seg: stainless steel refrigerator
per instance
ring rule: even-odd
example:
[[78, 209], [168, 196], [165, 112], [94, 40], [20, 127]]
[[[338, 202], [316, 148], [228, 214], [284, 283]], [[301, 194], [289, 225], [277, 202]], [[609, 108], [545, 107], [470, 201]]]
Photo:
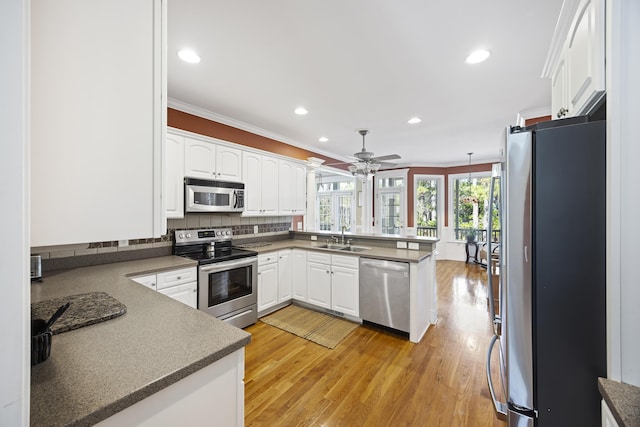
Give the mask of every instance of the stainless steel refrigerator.
[[[497, 190], [490, 205], [499, 212], [501, 219], [501, 235], [498, 283], [491, 282], [489, 287], [500, 286], [499, 308], [491, 305], [495, 334], [487, 354], [487, 375], [496, 410], [505, 413], [510, 427], [601, 426], [600, 397], [597, 386], [597, 377], [606, 377], [605, 250], [606, 195], [605, 156], [606, 125], [604, 121], [590, 121], [587, 116], [541, 123], [530, 127], [509, 127], [506, 132], [503, 162], [493, 172]], [[500, 378], [493, 381], [491, 373], [492, 354], [499, 351]], [[503, 387], [504, 402], [497, 401], [494, 391]]]

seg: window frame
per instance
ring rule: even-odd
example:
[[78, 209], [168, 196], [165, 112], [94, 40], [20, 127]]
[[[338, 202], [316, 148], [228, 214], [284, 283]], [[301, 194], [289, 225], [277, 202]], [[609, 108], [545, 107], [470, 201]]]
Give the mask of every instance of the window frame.
[[[408, 199], [407, 190], [409, 184], [408, 181], [408, 175], [409, 169], [394, 169], [392, 170], [380, 171], [375, 174], [373, 178], [374, 184], [375, 199], [374, 220], [374, 229], [376, 233], [382, 234], [381, 229], [380, 217], [381, 211], [380, 197], [381, 193], [393, 193], [400, 192], [400, 210], [401, 234], [405, 234], [407, 230], [407, 203]], [[401, 187], [391, 187], [379, 188], [379, 179], [387, 179], [390, 178], [402, 178], [405, 184]]]
[[351, 196], [351, 212], [350, 219], [351, 231], [354, 232], [357, 226], [357, 204], [357, 183], [354, 177], [339, 175], [324, 177], [322, 179], [323, 183], [348, 182], [353, 182], [353, 190], [336, 190], [322, 191], [318, 190], [318, 182], [314, 183], [316, 191], [315, 222], [315, 228], [320, 231], [320, 197], [329, 195], [331, 198], [331, 230], [325, 230], [323, 231], [340, 232], [340, 225], [338, 219], [339, 210], [338, 209], [337, 201], [340, 196], [349, 195]]
[[448, 228], [449, 232], [447, 237], [449, 242], [458, 243], [465, 243], [465, 240], [455, 238], [455, 221], [454, 210], [455, 204], [454, 184], [457, 179], [480, 178], [486, 178], [491, 179], [493, 171], [489, 170], [485, 171], [466, 173], [452, 174], [448, 175], [448, 187], [447, 191], [448, 195]]
[[437, 193], [436, 202], [437, 227], [436, 228], [437, 237], [440, 238], [443, 234], [445, 214], [444, 185], [445, 179], [445, 175], [419, 174], [415, 174], [413, 177], [413, 202], [414, 222], [413, 227], [417, 236], [418, 232], [418, 224], [417, 197], [418, 181], [422, 179], [425, 180], [436, 180], [436, 189]]

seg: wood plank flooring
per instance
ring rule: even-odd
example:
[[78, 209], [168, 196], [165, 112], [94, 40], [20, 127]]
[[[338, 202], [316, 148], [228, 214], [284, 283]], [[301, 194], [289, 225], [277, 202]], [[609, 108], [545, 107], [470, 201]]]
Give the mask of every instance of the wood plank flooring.
[[410, 343], [407, 339], [378, 329], [365, 326], [359, 327], [333, 350], [328, 349], [260, 322], [246, 329], [252, 336], [252, 342], [246, 349], [245, 372], [245, 425], [253, 426], [506, 426], [505, 422], [496, 416], [486, 383], [485, 364], [486, 352], [492, 334], [487, 311], [486, 271], [479, 266], [453, 261], [437, 261], [438, 303], [438, 323], [432, 326], [419, 344]]

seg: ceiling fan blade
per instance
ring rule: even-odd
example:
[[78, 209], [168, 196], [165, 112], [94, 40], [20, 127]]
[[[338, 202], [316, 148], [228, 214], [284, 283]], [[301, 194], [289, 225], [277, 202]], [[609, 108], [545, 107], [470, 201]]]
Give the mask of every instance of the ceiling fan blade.
[[375, 157], [370, 160], [371, 162], [375, 162], [380, 163], [381, 161], [390, 160], [394, 160], [399, 159], [402, 157], [396, 154], [391, 154], [389, 155]]
[[397, 164], [396, 163], [384, 162], [377, 162], [380, 164], [380, 168], [383, 169], [393, 168], [397, 166]]

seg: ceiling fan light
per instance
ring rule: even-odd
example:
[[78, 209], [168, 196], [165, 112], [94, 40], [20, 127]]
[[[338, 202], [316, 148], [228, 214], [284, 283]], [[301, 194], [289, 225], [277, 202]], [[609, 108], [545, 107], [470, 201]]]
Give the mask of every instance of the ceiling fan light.
[[348, 168], [349, 172], [350, 171], [354, 176], [358, 170], [357, 166], [353, 165], [349, 165]]
[[381, 166], [379, 163], [371, 163], [369, 166], [370, 171], [373, 173], [377, 172]]

